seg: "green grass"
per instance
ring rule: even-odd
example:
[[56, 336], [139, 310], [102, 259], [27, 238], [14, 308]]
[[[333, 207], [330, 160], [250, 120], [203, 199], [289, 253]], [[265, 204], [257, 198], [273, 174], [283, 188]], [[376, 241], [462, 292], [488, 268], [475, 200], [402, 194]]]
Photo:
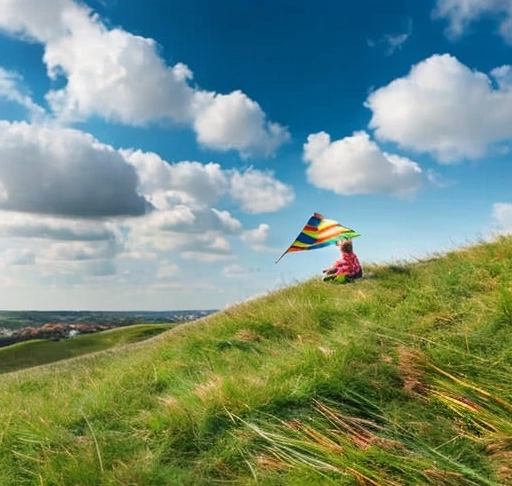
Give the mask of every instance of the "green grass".
[[157, 335], [169, 329], [169, 325], [151, 324], [141, 324], [113, 329], [99, 333], [79, 335], [73, 338], [59, 341], [41, 340], [34, 340], [22, 342], [0, 349], [0, 373], [10, 372], [72, 358], [95, 352], [108, 350], [116, 347], [141, 341]]
[[[316, 278], [188, 324], [180, 325], [154, 339], [39, 367], [3, 374], [0, 384], [0, 485], [89, 485], [200, 486], [229, 484], [239, 486], [381, 485], [492, 486], [512, 484], [512, 238], [502, 238], [421, 261], [365, 266], [372, 276], [348, 285], [329, 285]], [[18, 348], [18, 360], [28, 353]]]

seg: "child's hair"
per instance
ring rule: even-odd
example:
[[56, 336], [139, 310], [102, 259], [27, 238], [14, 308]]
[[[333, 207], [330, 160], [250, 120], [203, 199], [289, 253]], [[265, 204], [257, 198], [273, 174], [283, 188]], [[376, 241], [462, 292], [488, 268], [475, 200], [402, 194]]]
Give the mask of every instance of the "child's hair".
[[353, 251], [353, 246], [351, 240], [346, 240], [342, 242], [340, 246], [342, 251], [348, 253], [352, 253]]

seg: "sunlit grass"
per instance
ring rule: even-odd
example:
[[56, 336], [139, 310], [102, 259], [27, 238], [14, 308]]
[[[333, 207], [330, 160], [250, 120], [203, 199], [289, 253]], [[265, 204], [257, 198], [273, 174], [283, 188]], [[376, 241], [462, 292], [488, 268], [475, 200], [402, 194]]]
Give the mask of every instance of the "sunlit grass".
[[[324, 284], [317, 278], [225, 310], [194, 323], [184, 324], [149, 341], [115, 348], [109, 343], [105, 353], [91, 353], [99, 348], [83, 346], [86, 356], [1, 375], [0, 388], [0, 486], [65, 485], [240, 485], [298, 486], [323, 485], [512, 485], [512, 388], [508, 385], [512, 374], [512, 239], [503, 238], [421, 261], [365, 266], [372, 276], [346, 286]], [[76, 349], [41, 352], [23, 346], [10, 348], [18, 368], [39, 364], [33, 356], [73, 357]], [[76, 346], [76, 340], [53, 344]]]

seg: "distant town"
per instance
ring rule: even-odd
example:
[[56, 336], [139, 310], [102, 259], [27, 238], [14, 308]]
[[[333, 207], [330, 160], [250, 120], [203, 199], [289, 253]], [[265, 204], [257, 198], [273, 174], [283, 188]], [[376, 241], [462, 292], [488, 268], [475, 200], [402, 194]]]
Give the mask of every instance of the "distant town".
[[174, 325], [199, 319], [213, 313], [218, 310], [184, 310], [180, 311], [85, 311], [0, 311], [0, 347], [10, 345], [18, 342], [36, 339], [43, 339], [60, 340], [82, 334], [99, 332], [117, 327], [139, 324], [165, 324]]

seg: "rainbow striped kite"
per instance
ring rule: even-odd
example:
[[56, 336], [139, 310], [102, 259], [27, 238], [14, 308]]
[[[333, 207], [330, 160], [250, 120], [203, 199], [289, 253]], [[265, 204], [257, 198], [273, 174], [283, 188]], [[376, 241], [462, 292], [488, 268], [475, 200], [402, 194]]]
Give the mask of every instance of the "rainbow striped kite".
[[321, 248], [334, 243], [341, 238], [350, 239], [361, 235], [351, 229], [345, 227], [333, 220], [327, 219], [318, 213], [314, 213], [290, 247], [276, 260], [275, 264], [287, 253]]

